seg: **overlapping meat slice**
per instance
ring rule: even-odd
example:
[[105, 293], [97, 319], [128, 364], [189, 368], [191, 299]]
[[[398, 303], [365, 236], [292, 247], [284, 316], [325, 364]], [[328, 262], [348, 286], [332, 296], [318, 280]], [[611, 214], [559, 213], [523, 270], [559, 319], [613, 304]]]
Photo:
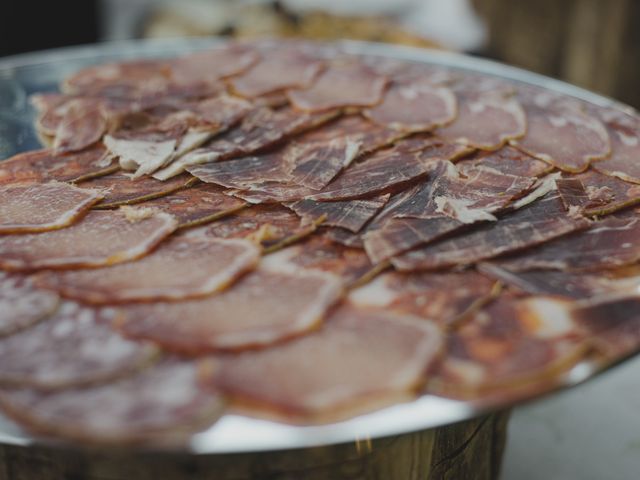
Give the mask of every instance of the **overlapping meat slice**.
[[45, 320], [11, 335], [0, 339], [0, 361], [2, 365], [0, 372], [0, 384], [7, 385], [31, 387], [44, 390], [48, 390], [101, 382], [132, 372], [150, 362], [157, 353], [156, 349], [149, 344], [127, 340], [111, 328], [110, 323], [113, 319], [113, 312], [106, 310], [98, 310], [71, 302], [62, 302], [57, 311]]
[[428, 393], [458, 397], [482, 395], [492, 391], [508, 392], [517, 386], [546, 379], [568, 369], [581, 359], [588, 348], [583, 333], [569, 313], [569, 303], [546, 297], [535, 297], [519, 300], [510, 295], [506, 295], [493, 302], [470, 318], [458, 329], [450, 333], [442, 360], [433, 372], [433, 380], [428, 386]]
[[437, 134], [443, 138], [477, 148], [488, 150], [498, 149], [511, 139], [522, 137], [527, 130], [527, 120], [523, 109], [515, 95], [513, 87], [500, 81], [486, 77], [476, 77], [470, 76], [456, 83], [453, 88], [458, 100], [458, 111], [455, 120], [450, 124], [437, 130]]
[[587, 228], [590, 223], [586, 218], [568, 213], [555, 189], [538, 200], [503, 216], [497, 221], [476, 226], [471, 231], [459, 234], [452, 238], [444, 239], [393, 258], [391, 263], [400, 270], [432, 270], [454, 266], [467, 265], [496, 256], [539, 245], [572, 232]]
[[640, 167], [637, 160], [640, 156], [640, 120], [635, 116], [612, 109], [603, 109], [599, 111], [602, 120], [607, 128], [611, 142], [611, 155], [593, 163], [593, 168], [602, 173], [617, 177], [623, 180], [640, 184]]
[[253, 98], [290, 88], [307, 88], [323, 68], [323, 62], [306, 54], [298, 49], [290, 48], [277, 49], [262, 58], [246, 72], [233, 78], [229, 82], [234, 92], [244, 97]]
[[137, 374], [108, 384], [45, 393], [29, 389], [0, 390], [0, 405], [8, 414], [39, 434], [55, 436], [90, 444], [152, 444], [158, 446], [183, 446], [190, 436], [210, 425], [222, 414], [223, 401], [219, 395], [202, 385], [199, 363], [168, 358]]
[[450, 89], [443, 85], [438, 85], [428, 77], [405, 75], [395, 77], [387, 90], [381, 103], [373, 108], [365, 109], [363, 113], [374, 122], [399, 130], [412, 132], [421, 131], [429, 131], [452, 122], [457, 116], [457, 104], [456, 97]]
[[47, 317], [57, 309], [59, 301], [58, 296], [54, 293], [36, 288], [28, 277], [17, 274], [10, 274], [0, 271], [0, 338], [28, 327]]
[[329, 65], [316, 79], [312, 86], [306, 89], [288, 90], [287, 94], [292, 104], [297, 108], [304, 111], [318, 112], [337, 108], [352, 107], [369, 107], [378, 104], [383, 97], [388, 78], [378, 74], [372, 69], [355, 61], [346, 61]]
[[607, 217], [594, 223], [590, 229], [550, 241], [536, 247], [511, 256], [495, 260], [496, 264], [506, 269], [514, 271], [523, 271], [541, 269], [579, 270], [598, 270], [631, 264], [640, 260], [640, 252], [637, 239], [640, 234], [640, 213], [636, 210], [628, 210]]
[[348, 298], [351, 303], [362, 308], [372, 308], [412, 315], [431, 320], [444, 327], [451, 327], [479, 309], [493, 299], [500, 291], [495, 281], [472, 270], [459, 272], [433, 273], [424, 272], [408, 273], [392, 272], [384, 273], [365, 285], [351, 291]]
[[192, 185], [196, 180], [191, 176], [187, 174], [180, 175], [163, 182], [148, 176], [135, 178], [129, 173], [122, 171], [116, 172], [77, 183], [80, 187], [99, 190], [104, 198], [98, 208], [112, 208], [123, 205], [131, 205], [171, 194]]
[[443, 338], [437, 328], [427, 320], [385, 312], [375, 312], [342, 306], [330, 316], [320, 331], [272, 348], [221, 358], [218, 368], [213, 371], [212, 384], [233, 399], [238, 405], [283, 414], [289, 419], [302, 419], [306, 421], [331, 420], [363, 412], [397, 399], [411, 396], [424, 380], [425, 373], [440, 350]]
[[121, 318], [120, 327], [124, 334], [134, 338], [151, 340], [166, 349], [193, 354], [211, 351], [225, 351], [266, 346], [279, 341], [302, 334], [316, 327], [323, 319], [326, 312], [337, 300], [341, 294], [341, 282], [334, 276], [323, 272], [269, 268], [265, 265], [246, 275], [221, 294], [193, 300], [128, 305], [120, 311]]
[[145, 255], [176, 228], [177, 222], [171, 215], [150, 210], [123, 207], [117, 211], [90, 211], [80, 222], [63, 229], [39, 233], [0, 236], [0, 265], [3, 269], [21, 271], [48, 268], [70, 268], [103, 266], [131, 260]]
[[111, 160], [107, 156], [106, 150], [101, 146], [96, 147], [80, 152], [68, 154], [59, 154], [50, 149], [39, 150], [22, 153], [0, 162], [0, 184], [15, 183], [45, 182], [50, 180], [67, 181], [73, 181], [79, 178], [90, 178], [108, 174], [118, 168], [111, 165]]
[[481, 151], [458, 162], [457, 166], [463, 173], [465, 169], [480, 166], [484, 167], [508, 174], [524, 177], [540, 177], [549, 173], [554, 169], [549, 164], [507, 145], [498, 150], [489, 152]]
[[66, 183], [53, 181], [46, 183], [22, 184], [11, 184], [4, 186], [0, 186], [0, 234], [41, 232], [62, 228], [70, 225], [75, 222], [87, 212], [91, 207], [102, 199], [102, 195], [98, 190], [81, 189]]
[[526, 152], [564, 171], [575, 173], [586, 170], [591, 162], [607, 157], [611, 151], [611, 143], [606, 129], [598, 118], [585, 112], [584, 106], [576, 100], [554, 94], [544, 90], [536, 90], [531, 87], [519, 87], [519, 98], [525, 108], [527, 116], [527, 132], [524, 137], [511, 141], [514, 145]]
[[174, 300], [207, 295], [223, 289], [257, 264], [260, 254], [259, 248], [249, 241], [240, 239], [218, 239], [206, 236], [182, 236], [175, 236], [161, 244], [155, 251], [136, 261], [123, 263], [103, 268], [44, 272], [38, 275], [36, 282], [39, 286], [59, 292], [63, 296], [87, 303], [103, 304], [120, 303], [131, 301]]
[[335, 111], [316, 114], [303, 114], [291, 108], [284, 108], [277, 110], [264, 107], [256, 109], [245, 117], [238, 126], [215, 138], [208, 144], [202, 147], [198, 148], [175, 160], [165, 168], [155, 173], [153, 177], [164, 180], [180, 173], [187, 169], [197, 177], [201, 171], [206, 175], [206, 168], [199, 165], [252, 154], [278, 143], [289, 136], [319, 125], [336, 116], [339, 112]]
[[435, 160], [448, 160], [457, 158], [468, 153], [468, 149], [463, 146], [443, 142], [434, 137], [423, 141], [419, 149], [407, 151], [402, 141], [398, 142], [394, 147], [376, 152], [367, 157], [357, 164], [353, 165], [321, 191], [307, 197], [313, 200], [326, 201], [341, 200], [369, 196], [388, 192], [427, 175], [434, 168]]
[[100, 103], [94, 99], [88, 98], [78, 98], [70, 101], [65, 104], [65, 111], [56, 130], [53, 142], [53, 148], [59, 153], [79, 151], [96, 143], [101, 140], [102, 136], [106, 133], [108, 126], [107, 118], [103, 113]]

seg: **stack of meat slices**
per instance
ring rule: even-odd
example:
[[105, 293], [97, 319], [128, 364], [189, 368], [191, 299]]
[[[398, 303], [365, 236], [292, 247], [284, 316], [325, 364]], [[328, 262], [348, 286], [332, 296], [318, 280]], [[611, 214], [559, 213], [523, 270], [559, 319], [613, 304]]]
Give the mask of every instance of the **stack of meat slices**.
[[175, 59], [139, 61], [90, 67], [66, 79], [59, 94], [36, 95], [37, 129], [51, 147], [22, 154], [0, 163], [0, 405], [7, 414], [37, 434], [95, 443], [178, 443], [213, 423], [227, 409], [301, 423], [334, 421], [427, 393], [479, 402], [505, 403], [553, 388], [574, 365], [586, 358], [607, 364], [640, 348], [640, 242], [640, 119], [633, 114], [589, 104], [539, 88], [464, 71], [346, 54], [333, 47], [304, 43], [258, 42], [233, 44]]

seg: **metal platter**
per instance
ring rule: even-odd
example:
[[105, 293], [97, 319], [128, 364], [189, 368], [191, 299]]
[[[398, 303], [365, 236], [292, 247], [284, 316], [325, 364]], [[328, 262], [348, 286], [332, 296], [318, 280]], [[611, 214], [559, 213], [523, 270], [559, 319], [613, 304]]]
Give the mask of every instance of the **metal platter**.
[[[492, 410], [512, 407], [512, 403], [485, 403], [481, 405], [426, 395], [411, 402], [397, 405], [341, 422], [317, 426], [297, 426], [227, 414], [208, 430], [193, 436], [187, 448], [192, 454], [221, 454], [284, 450], [350, 442], [418, 431], [469, 419]], [[223, 39], [181, 39], [165, 41], [134, 41], [60, 49], [16, 56], [0, 59], [0, 160], [20, 152], [38, 148], [40, 144], [33, 126], [34, 111], [27, 99], [32, 93], [57, 90], [57, 86], [64, 77], [79, 69], [93, 64], [137, 58], [155, 58], [177, 55], [221, 44]], [[631, 108], [604, 97], [553, 79], [490, 61], [446, 52], [371, 43], [345, 41], [338, 44], [341, 49], [349, 53], [384, 57], [424, 63], [486, 74], [543, 87], [602, 106], [613, 107], [631, 111]], [[603, 367], [585, 360], [574, 367], [553, 385], [553, 391], [577, 385], [601, 372]], [[0, 443], [26, 446], [37, 441], [0, 416]]]

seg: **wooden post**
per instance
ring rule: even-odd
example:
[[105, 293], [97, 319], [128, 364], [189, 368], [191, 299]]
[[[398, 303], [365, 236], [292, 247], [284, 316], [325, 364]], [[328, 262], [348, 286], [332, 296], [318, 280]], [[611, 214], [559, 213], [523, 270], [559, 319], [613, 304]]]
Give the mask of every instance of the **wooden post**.
[[199, 455], [118, 452], [110, 451], [75, 451], [44, 447], [0, 446], [0, 480], [236, 480], [344, 480], [385, 480], [466, 479], [481, 480], [498, 479], [509, 412], [501, 412], [445, 427], [371, 441], [366, 439], [347, 444], [296, 450], [249, 454]]

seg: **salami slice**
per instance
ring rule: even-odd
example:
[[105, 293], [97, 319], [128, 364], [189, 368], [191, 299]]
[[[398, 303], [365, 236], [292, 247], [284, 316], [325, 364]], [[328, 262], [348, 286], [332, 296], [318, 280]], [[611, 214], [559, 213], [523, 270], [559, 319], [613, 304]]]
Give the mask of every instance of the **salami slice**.
[[42, 320], [53, 313], [58, 308], [59, 297], [54, 293], [36, 288], [29, 278], [16, 274], [11, 274], [0, 272], [0, 338], [28, 327]]
[[470, 77], [454, 86], [454, 91], [458, 100], [458, 115], [451, 124], [437, 130], [437, 134], [444, 139], [458, 142], [473, 147], [488, 150], [498, 149], [511, 139], [522, 137], [527, 130], [527, 120], [523, 109], [515, 95], [513, 88], [501, 82], [488, 78], [478, 78]]
[[213, 373], [212, 383], [238, 404], [272, 412], [286, 414], [287, 418], [323, 420], [335, 419], [358, 412], [363, 412], [387, 402], [412, 395], [417, 387], [425, 380], [425, 374], [442, 346], [442, 335], [429, 321], [408, 316], [343, 307], [333, 314], [320, 331], [272, 349], [244, 353], [223, 359], [220, 365]]
[[65, 105], [65, 111], [56, 130], [53, 144], [53, 148], [59, 153], [79, 151], [96, 143], [101, 140], [102, 136], [106, 133], [108, 125], [107, 118], [103, 113], [99, 102], [93, 99], [89, 99], [78, 98], [72, 100]]
[[319, 75], [311, 87], [305, 89], [287, 90], [288, 98], [296, 108], [306, 111], [317, 112], [346, 107], [369, 107], [378, 104], [382, 99], [388, 81], [387, 77], [378, 74], [373, 70], [365, 65], [354, 62], [332, 64]]
[[0, 186], [0, 234], [41, 232], [63, 228], [70, 225], [86, 214], [91, 207], [102, 199], [101, 193], [96, 190], [81, 189], [69, 184], [55, 181], [41, 184], [13, 185]]
[[159, 213], [148, 210], [124, 208], [117, 211], [91, 211], [79, 222], [67, 228], [40, 233], [0, 236], [0, 265], [3, 269], [20, 271], [50, 268], [96, 267], [128, 261], [145, 255], [176, 228], [177, 223], [173, 217], [165, 213]]
[[640, 156], [640, 122], [638, 118], [612, 109], [600, 110], [601, 118], [607, 127], [612, 146], [611, 155], [594, 163], [593, 168], [599, 172], [631, 182], [640, 183], [640, 168], [636, 159]]
[[25, 424], [29, 429], [38, 433], [90, 444], [141, 444], [159, 446], [184, 446], [190, 436], [215, 422], [223, 410], [223, 401], [220, 396], [200, 384], [199, 363], [174, 359], [167, 359], [137, 374], [108, 384], [46, 393], [28, 389], [0, 391], [0, 405], [9, 415]]
[[273, 271], [263, 268], [246, 275], [230, 288], [218, 295], [198, 299], [168, 303], [164, 302], [130, 305], [120, 311], [122, 320], [120, 327], [124, 334], [133, 338], [150, 340], [166, 349], [193, 354], [214, 351], [225, 351], [266, 346], [282, 340], [302, 334], [316, 327], [332, 304], [336, 302], [341, 293], [341, 284], [334, 276], [318, 272], [291, 272]]
[[520, 149], [564, 171], [575, 173], [586, 170], [591, 162], [607, 157], [611, 151], [611, 143], [606, 128], [595, 116], [587, 114], [577, 100], [572, 100], [544, 91], [519, 89], [519, 97], [525, 107], [527, 118], [527, 135], [511, 142]]
[[148, 344], [135, 342], [123, 338], [111, 328], [110, 323], [113, 318], [112, 311], [100, 311], [71, 302], [63, 302], [55, 313], [45, 320], [11, 335], [0, 339], [0, 356], [2, 367], [0, 374], [0, 384], [5, 385], [30, 387], [45, 390], [49, 390], [101, 382], [127, 374], [147, 364], [158, 351]]

